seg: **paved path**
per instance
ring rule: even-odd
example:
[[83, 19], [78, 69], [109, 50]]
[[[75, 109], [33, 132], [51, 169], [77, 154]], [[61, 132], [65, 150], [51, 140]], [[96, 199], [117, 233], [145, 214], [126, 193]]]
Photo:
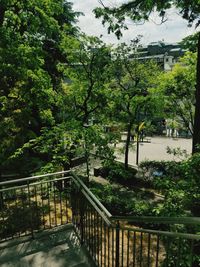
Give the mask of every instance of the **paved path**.
[[31, 239], [26, 237], [17, 238], [13, 240], [6, 242], [0, 244], [0, 266], [3, 267], [92, 267], [86, 255], [82, 249], [80, 245], [79, 240], [73, 230], [72, 226], [62, 226], [51, 230], [47, 230], [39, 234], [35, 234], [35, 239]]
[[[139, 162], [146, 160], [181, 160], [176, 156], [172, 156], [174, 155], [167, 154], [166, 149], [168, 145], [171, 148], [175, 148], [179, 147], [182, 149], [186, 149], [189, 154], [191, 153], [192, 149], [192, 139], [188, 139], [182, 138], [177, 139], [166, 137], [150, 137], [151, 142], [149, 143], [140, 143], [139, 148]], [[129, 164], [135, 165], [136, 163], [136, 149], [131, 149], [129, 156]], [[121, 154], [119, 154], [119, 150], [116, 154], [118, 160], [123, 161], [125, 157]], [[122, 148], [123, 144], [124, 143], [121, 143], [117, 145], [118, 149]]]

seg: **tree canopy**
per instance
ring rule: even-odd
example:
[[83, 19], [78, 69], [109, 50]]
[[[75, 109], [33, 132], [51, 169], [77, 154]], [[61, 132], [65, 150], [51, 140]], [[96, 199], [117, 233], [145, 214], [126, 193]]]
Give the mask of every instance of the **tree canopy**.
[[[5, 168], [13, 169], [17, 168], [19, 172], [22, 169], [27, 171], [36, 167], [46, 157], [44, 153], [40, 153], [33, 149], [42, 133], [45, 128], [51, 128], [55, 126], [56, 121], [59, 122], [57, 100], [62, 91], [61, 84], [62, 73], [57, 68], [59, 62], [68, 62], [60, 45], [63, 35], [75, 35], [77, 31], [74, 25], [77, 15], [72, 9], [72, 5], [68, 2], [63, 0], [25, 1], [6, 0], [1, 2], [0, 21], [0, 117], [0, 134], [1, 142], [0, 146], [1, 154], [1, 165], [0, 169]], [[32, 157], [32, 161], [27, 160], [28, 155]], [[17, 167], [13, 162], [14, 157]]]
[[183, 39], [180, 43], [180, 44], [183, 48], [192, 52], [197, 52], [198, 38], [199, 37], [197, 32], [196, 34], [195, 32], [195, 34], [187, 36], [188, 37], [183, 38]]
[[[156, 11], [159, 12], [159, 16], [161, 17], [161, 23], [165, 22], [166, 18], [167, 10], [173, 7], [177, 8], [178, 11], [181, 16], [188, 21], [188, 26], [191, 26], [194, 22], [196, 27], [198, 27], [200, 23], [200, 4], [198, 0], [191, 1], [185, 0], [173, 0], [161, 1], [145, 0], [147, 1], [139, 0], [130, 0], [124, 3], [117, 7], [111, 8], [104, 6], [103, 1], [99, 1], [102, 3], [102, 8], [96, 8], [94, 11], [97, 18], [102, 18], [102, 24], [108, 23], [108, 32], [114, 32], [119, 39], [122, 34], [121, 29], [123, 28], [127, 28], [125, 19], [127, 17], [131, 18], [134, 22], [140, 21], [144, 21], [148, 20], [152, 12]], [[193, 153], [194, 153], [199, 151], [200, 137], [200, 78], [200, 35], [198, 32], [197, 51], [198, 55], [196, 69], [197, 69], [196, 82], [195, 101], [194, 128], [192, 149]]]
[[161, 19], [161, 23], [166, 21], [167, 17], [167, 10], [173, 7], [176, 7], [181, 16], [188, 21], [189, 27], [194, 21], [196, 24], [196, 28], [200, 23], [200, 5], [198, 0], [189, 1], [187, 0], [172, 0], [174, 1], [169, 0], [165, 1], [153, 0], [145, 0], [147, 1], [139, 0], [131, 0], [125, 1], [121, 5], [114, 7], [109, 7], [104, 5], [101, 0], [102, 8], [99, 7], [94, 10], [96, 17], [100, 18], [101, 16], [103, 24], [108, 23], [108, 31], [116, 34], [118, 38], [122, 35], [121, 29], [127, 29], [125, 20], [127, 16], [128, 17], [135, 22], [139, 22], [148, 20], [151, 13], [157, 11]]
[[109, 69], [109, 75], [111, 76], [111, 80], [109, 84], [110, 98], [110, 103], [112, 115], [111, 116], [112, 120], [122, 125], [122, 129], [118, 130], [126, 130], [127, 132], [125, 147], [125, 168], [128, 168], [128, 158], [131, 136], [133, 137], [139, 134], [137, 130], [142, 121], [147, 123], [149, 116], [156, 113], [157, 99], [154, 94], [153, 91], [156, 85], [156, 78], [159, 74], [159, 69], [155, 62], [140, 62], [136, 50], [138, 40], [136, 39], [131, 45], [121, 44], [116, 48], [112, 50], [112, 55], [113, 59]]
[[160, 78], [160, 89], [164, 92], [162, 92], [165, 97], [165, 104], [166, 118], [176, 119], [179, 124], [179, 130], [184, 127], [192, 136], [194, 129], [194, 121], [195, 99], [195, 88], [196, 82], [195, 84], [196, 70], [196, 53], [188, 52], [174, 65], [172, 71], [162, 74]]
[[[122, 122], [124, 129], [129, 129], [129, 141], [131, 132], [138, 126], [138, 108], [144, 114], [148, 108], [149, 115], [155, 113], [161, 102], [154, 88], [157, 72], [157, 68], [153, 62], [142, 64], [130, 53], [134, 51], [134, 42], [130, 47], [123, 44], [115, 49], [104, 44], [100, 39], [81, 34], [75, 24], [79, 13], [73, 11], [72, 4], [65, 0], [23, 1], [8, 0], [10, 1], [1, 1], [0, 22], [0, 133], [1, 142], [0, 147], [1, 152], [0, 157], [1, 162], [0, 170], [14, 172], [16, 168], [20, 174], [28, 175], [30, 171], [40, 169], [45, 171], [68, 166], [70, 158], [78, 146], [84, 148], [84, 140], [92, 150], [94, 144], [98, 147], [98, 151], [107, 151], [110, 156], [112, 153], [107, 146], [113, 137], [106, 135], [103, 131], [104, 126], [116, 122]], [[128, 9], [128, 4], [119, 7], [122, 24], [127, 10], [135, 12], [135, 20], [148, 19], [144, 15], [156, 8], [164, 18], [164, 9], [168, 9], [172, 3], [168, 1], [163, 5], [158, 2], [146, 1], [146, 5], [140, 1], [129, 1], [137, 7]], [[187, 14], [189, 21], [198, 21], [195, 9]], [[173, 89], [177, 98], [181, 84], [174, 82]], [[107, 12], [111, 15], [118, 9], [109, 10], [106, 8], [98, 11]], [[183, 73], [176, 70], [176, 75], [170, 78], [179, 79]], [[143, 10], [136, 16], [136, 8]], [[120, 24], [116, 29], [120, 30]]]

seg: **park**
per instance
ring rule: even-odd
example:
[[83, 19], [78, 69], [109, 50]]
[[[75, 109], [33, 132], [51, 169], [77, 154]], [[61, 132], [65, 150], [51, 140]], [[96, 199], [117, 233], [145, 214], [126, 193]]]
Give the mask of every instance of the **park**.
[[[0, 266], [5, 267], [154, 267], [200, 267], [200, 46], [200, 1], [177, 1], [129, 0], [125, 1], [99, 0], [72, 1], [64, 0], [1, 0], [0, 5], [0, 223]], [[146, 30], [143, 35], [142, 24]], [[161, 30], [156, 36], [159, 26]]]

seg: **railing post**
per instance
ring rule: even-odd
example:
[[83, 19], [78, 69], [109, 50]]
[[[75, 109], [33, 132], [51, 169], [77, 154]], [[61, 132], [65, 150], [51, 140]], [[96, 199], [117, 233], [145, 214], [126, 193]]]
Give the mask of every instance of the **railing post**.
[[[2, 210], [4, 206], [3, 193], [4, 192], [0, 192], [0, 210]], [[0, 188], [1, 190], [1, 185]]]
[[116, 261], [115, 267], [119, 267], [120, 250], [120, 225], [119, 221], [117, 221], [116, 228], [116, 237], [115, 252], [115, 258], [116, 256], [115, 263]]
[[27, 182], [28, 194], [29, 205], [30, 213], [30, 220], [31, 234], [31, 235], [34, 240], [34, 236], [33, 221], [33, 210], [31, 204], [31, 199], [30, 190], [30, 186], [29, 181]]
[[80, 232], [81, 242], [81, 246], [84, 242], [84, 219], [85, 207], [85, 203], [84, 198], [81, 192], [79, 192], [79, 201], [80, 217]]

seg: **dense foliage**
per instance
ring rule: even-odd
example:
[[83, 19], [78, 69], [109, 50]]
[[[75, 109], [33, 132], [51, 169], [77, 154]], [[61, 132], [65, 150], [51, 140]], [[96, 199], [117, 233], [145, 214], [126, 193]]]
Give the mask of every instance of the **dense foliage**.
[[[59, 0], [55, 1], [19, 2], [11, 1], [3, 2], [1, 15], [0, 68], [1, 89], [0, 94], [1, 104], [0, 109], [1, 165], [0, 170], [23, 175], [39, 170], [44, 172], [64, 168], [69, 168], [71, 158], [84, 153], [87, 159], [91, 151], [109, 159], [114, 159], [114, 151], [110, 144], [115, 141], [117, 134], [105, 132], [105, 126], [116, 124], [118, 132], [127, 131], [125, 150], [125, 168], [128, 169], [128, 155], [130, 140], [138, 136], [141, 127], [146, 127], [157, 113], [164, 115], [165, 107], [162, 102], [167, 99], [167, 104], [172, 103], [176, 108], [176, 115], [192, 126], [193, 121], [188, 120], [194, 116], [195, 65], [196, 55], [191, 53], [186, 55], [171, 73], [163, 74], [160, 79], [155, 79], [161, 74], [157, 65], [152, 62], [141, 63], [137, 58], [136, 48], [139, 44], [137, 39], [133, 41], [131, 45], [122, 44], [115, 48], [106, 45], [96, 37], [89, 37], [79, 33], [74, 25], [78, 14], [73, 11], [70, 3]], [[113, 172], [126, 172], [116, 167]]]
[[64, 52], [60, 44], [64, 35], [75, 35], [77, 30], [73, 26], [77, 15], [72, 9], [71, 4], [62, 0], [50, 1], [52, 0], [38, 1], [1, 1], [0, 24], [0, 81], [1, 85], [0, 90], [0, 136], [1, 140], [0, 149], [0, 169], [9, 169], [10, 172], [27, 174], [31, 171], [45, 165], [47, 161], [51, 161], [56, 155], [57, 148], [51, 150], [48, 144], [49, 139], [53, 143], [60, 145], [61, 140], [59, 123], [61, 123], [59, 116], [60, 107], [59, 100], [62, 94], [61, 81], [63, 75], [57, 68], [59, 62], [67, 62]]
[[158, 83], [156, 78], [160, 74], [158, 66], [153, 61], [141, 62], [138, 58], [139, 56], [136, 51], [139, 44], [139, 40], [137, 37], [129, 46], [124, 43], [119, 45], [114, 49], [112, 51], [112, 55], [113, 59], [109, 69], [109, 74], [111, 77], [108, 91], [110, 92], [109, 96], [110, 100], [109, 103], [111, 118], [117, 124], [120, 131], [125, 130], [127, 131], [124, 155], [125, 168], [128, 168], [128, 160], [131, 138], [136, 140], [140, 133], [141, 125], [148, 123], [150, 117], [153, 118], [157, 113], [161, 111], [161, 99], [158, 99], [155, 93], [155, 88]]
[[[145, 0], [147, 1], [139, 0], [130, 0], [121, 4], [117, 7], [112, 7], [110, 8], [103, 5], [103, 1], [101, 1], [103, 8], [95, 8], [95, 13], [97, 18], [102, 18], [102, 24], [108, 23], [108, 32], [114, 32], [119, 39], [122, 34], [121, 29], [123, 28], [127, 29], [126, 23], [125, 19], [128, 17], [135, 22], [143, 22], [149, 20], [151, 14], [156, 11], [158, 12], [161, 19], [161, 24], [167, 20], [167, 11], [171, 8], [175, 7], [182, 17], [188, 21], [188, 27], [195, 23], [196, 27], [198, 27], [200, 23], [200, 6], [198, 0], [192, 1], [183, 0], [183, 1], [176, 0], [172, 1], [161, 1]], [[199, 152], [200, 136], [200, 126], [199, 128], [200, 120], [200, 33], [198, 32], [195, 38], [197, 41], [197, 59], [196, 70], [197, 72], [196, 77], [195, 100], [194, 126], [193, 137], [192, 153]]]
[[[134, 216], [145, 215], [152, 215], [152, 207], [154, 200], [154, 195], [148, 192], [144, 192], [141, 190], [136, 189], [133, 191], [125, 189], [122, 187], [115, 186], [109, 185], [103, 185], [93, 182], [89, 185], [92, 191], [101, 201], [110, 212], [114, 215], [130, 215]], [[151, 202], [150, 204], [150, 200], [151, 198]]]
[[149, 161], [140, 163], [140, 168], [143, 174], [143, 179], [150, 180], [154, 188], [159, 191], [163, 194], [165, 198], [163, 203], [160, 207], [160, 209], [157, 209], [156, 213], [168, 216], [170, 214], [171, 216], [184, 215], [200, 216], [199, 203], [200, 199], [199, 182], [199, 166], [200, 154], [196, 153], [188, 159], [180, 162], [154, 161]]
[[171, 72], [164, 73], [160, 78], [160, 83], [159, 90], [163, 91], [163, 95], [165, 95], [165, 109], [167, 118], [171, 118], [177, 122], [177, 127], [180, 131], [185, 128], [192, 136], [194, 131], [194, 123], [195, 101], [195, 90], [196, 82], [195, 84], [196, 70], [196, 53], [187, 52], [179, 61], [173, 68]]

